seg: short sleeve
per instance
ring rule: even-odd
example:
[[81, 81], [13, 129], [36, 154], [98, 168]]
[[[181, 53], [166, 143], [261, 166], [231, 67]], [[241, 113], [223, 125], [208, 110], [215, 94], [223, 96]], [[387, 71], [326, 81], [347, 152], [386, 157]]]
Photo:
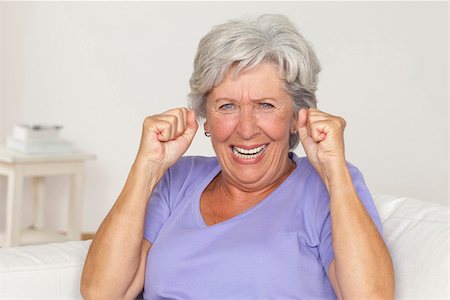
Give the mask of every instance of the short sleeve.
[[[382, 235], [382, 228], [380, 219], [373, 200], [364, 180], [363, 176], [357, 168], [349, 164], [348, 166], [355, 190], [360, 200], [380, 233]], [[329, 196], [327, 192], [325, 192], [328, 201], [327, 214], [326, 214], [322, 228], [319, 232], [319, 237], [320, 241], [319, 246], [319, 252], [323, 266], [328, 276], [328, 271], [329, 265], [334, 258], [334, 251], [332, 245], [332, 237], [331, 218], [329, 208]]]
[[144, 238], [153, 244], [161, 228], [169, 216], [170, 214], [170, 207], [169, 203], [170, 195], [170, 174], [169, 169], [164, 175], [154, 189], [150, 197], [146, 212], [144, 230]]

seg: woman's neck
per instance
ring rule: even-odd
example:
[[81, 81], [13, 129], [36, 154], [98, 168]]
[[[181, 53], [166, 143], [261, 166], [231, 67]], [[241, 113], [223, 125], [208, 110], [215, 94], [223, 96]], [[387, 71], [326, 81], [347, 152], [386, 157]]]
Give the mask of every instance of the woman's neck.
[[229, 205], [239, 207], [249, 207], [254, 205], [266, 197], [278, 187], [292, 172], [296, 166], [292, 159], [288, 159], [281, 173], [281, 175], [269, 184], [259, 189], [244, 190], [229, 180], [221, 173], [217, 176], [210, 187], [212, 193], [222, 196], [215, 199], [226, 199]]
[[277, 178], [277, 179], [262, 188], [255, 190], [242, 190], [232, 182], [228, 182], [224, 177], [222, 172], [210, 183], [203, 193], [200, 202], [200, 212], [205, 223], [209, 226], [222, 222], [237, 215], [249, 209], [259, 203], [278, 187], [292, 172], [296, 166], [294, 162], [290, 158], [283, 170]]

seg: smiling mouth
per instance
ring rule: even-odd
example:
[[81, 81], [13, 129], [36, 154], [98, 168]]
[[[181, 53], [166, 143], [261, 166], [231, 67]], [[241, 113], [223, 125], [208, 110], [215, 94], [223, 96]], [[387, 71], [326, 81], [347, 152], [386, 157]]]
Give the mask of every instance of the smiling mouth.
[[233, 146], [232, 147], [233, 153], [238, 157], [244, 159], [252, 159], [256, 158], [264, 153], [265, 149], [267, 148], [268, 144], [264, 144], [266, 145], [261, 145], [261, 146], [250, 149], [244, 149], [239, 147]]

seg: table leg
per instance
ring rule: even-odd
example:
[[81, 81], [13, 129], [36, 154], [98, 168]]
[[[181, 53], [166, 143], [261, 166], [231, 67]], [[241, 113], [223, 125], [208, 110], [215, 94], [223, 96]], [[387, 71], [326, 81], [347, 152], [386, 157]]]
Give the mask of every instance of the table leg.
[[44, 229], [44, 209], [45, 187], [45, 178], [41, 176], [32, 178], [32, 186], [33, 208], [34, 218], [33, 223], [33, 227], [37, 229]]
[[15, 167], [12, 172], [8, 177], [7, 190], [6, 228], [5, 237], [5, 247], [17, 246], [20, 244], [21, 224], [22, 194], [23, 196], [23, 183], [24, 179], [22, 167]]
[[84, 179], [83, 167], [81, 163], [77, 170], [74, 174], [70, 176], [69, 181], [69, 199], [68, 230], [67, 235], [69, 239], [74, 240], [80, 240], [81, 236], [81, 221], [82, 199], [82, 194]]

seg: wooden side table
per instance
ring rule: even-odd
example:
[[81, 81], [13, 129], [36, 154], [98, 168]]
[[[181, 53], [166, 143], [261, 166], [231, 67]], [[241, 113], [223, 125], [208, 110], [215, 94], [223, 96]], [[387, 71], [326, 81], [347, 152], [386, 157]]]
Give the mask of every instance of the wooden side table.
[[[6, 219], [6, 224], [4, 238], [0, 240], [1, 245], [7, 247], [24, 244], [41, 243], [53, 241], [74, 240], [79, 240], [81, 232], [82, 193], [83, 189], [84, 173], [84, 164], [86, 160], [95, 159], [95, 155], [84, 153], [56, 154], [26, 154], [8, 149], [4, 146], [0, 146], [0, 175], [7, 176]], [[45, 189], [45, 177], [53, 175], [65, 175], [69, 176], [69, 210], [68, 217], [67, 232], [63, 234], [44, 230], [43, 226]], [[22, 200], [24, 181], [26, 177], [32, 177], [32, 191], [34, 211], [34, 217], [32, 229], [25, 230], [21, 229]]]

